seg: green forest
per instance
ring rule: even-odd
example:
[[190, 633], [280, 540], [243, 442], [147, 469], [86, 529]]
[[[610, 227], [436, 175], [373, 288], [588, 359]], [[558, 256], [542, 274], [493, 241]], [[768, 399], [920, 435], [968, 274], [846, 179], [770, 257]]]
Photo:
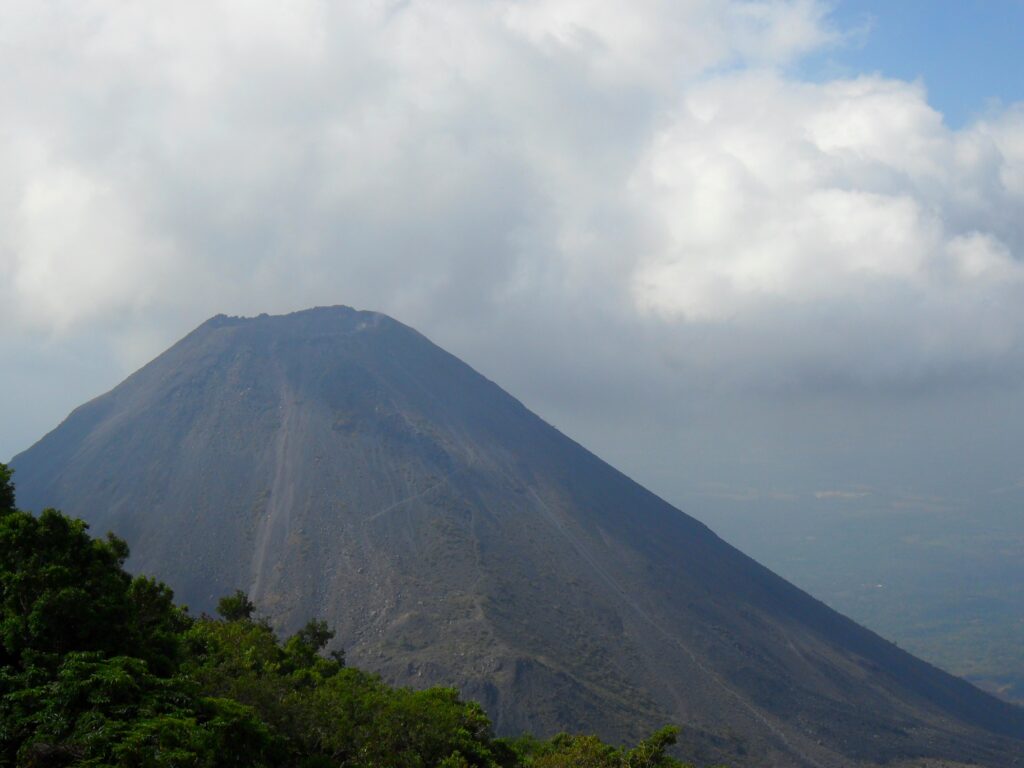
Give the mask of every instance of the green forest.
[[375, 675], [346, 666], [342, 650], [332, 648], [333, 631], [315, 619], [289, 638], [279, 639], [242, 591], [220, 600], [217, 617], [195, 617], [174, 603], [172, 590], [158, 581], [124, 571], [129, 547], [118, 537], [92, 538], [85, 523], [49, 508], [36, 516], [17, 509], [10, 469], [0, 463], [0, 766], [52, 767], [215, 768], [237, 766], [408, 768], [456, 767], [615, 768], [683, 768], [667, 751], [676, 741], [677, 729], [667, 726], [631, 748], [609, 745], [594, 736], [561, 734], [544, 741], [533, 737], [497, 738], [483, 709], [448, 687], [417, 690], [391, 687]]

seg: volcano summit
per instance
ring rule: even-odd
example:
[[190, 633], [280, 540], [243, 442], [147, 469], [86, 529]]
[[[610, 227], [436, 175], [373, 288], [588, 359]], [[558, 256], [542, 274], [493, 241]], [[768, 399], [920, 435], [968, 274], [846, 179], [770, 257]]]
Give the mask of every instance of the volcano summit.
[[933, 758], [996, 767], [1024, 764], [1024, 710], [1002, 702], [898, 649], [774, 575], [538, 418], [507, 393], [408, 327], [381, 314], [334, 307], [259, 318], [214, 317], [107, 394], [76, 409], [58, 428], [13, 460], [19, 500], [24, 508], [56, 507], [87, 520], [98, 534], [113, 529], [132, 546], [131, 568], [166, 580], [193, 610], [210, 610], [217, 597], [242, 587], [279, 628], [291, 630], [311, 616], [329, 620], [353, 662], [402, 685], [450, 684], [483, 703], [501, 733], [593, 730], [609, 738], [634, 738], [664, 723], [680, 723], [691, 758], [743, 766], [855, 766]]

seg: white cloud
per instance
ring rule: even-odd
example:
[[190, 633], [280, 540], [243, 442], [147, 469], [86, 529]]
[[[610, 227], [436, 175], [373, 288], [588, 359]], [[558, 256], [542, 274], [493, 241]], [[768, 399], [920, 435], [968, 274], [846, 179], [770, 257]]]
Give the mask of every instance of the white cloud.
[[13, 292], [8, 309], [23, 324], [66, 331], [77, 321], [86, 321], [116, 306], [144, 308], [158, 295], [161, 277], [174, 262], [174, 254], [157, 233], [144, 231], [130, 206], [103, 179], [91, 178], [73, 167], [51, 166], [33, 171], [24, 189], [19, 204], [7, 221], [7, 244], [13, 257], [9, 290]]
[[[837, 38], [836, 33], [826, 27], [824, 6], [810, 0], [779, 2], [722, 2], [718, 0], [646, 0], [630, 2], [626, 0], [529, 0], [509, 4], [505, 17], [510, 26], [546, 52], [574, 58], [588, 70], [609, 83], [631, 83], [645, 89], [654, 87], [675, 89], [717, 67], [740, 63], [781, 64]], [[678, 94], [670, 90], [663, 95], [670, 100]]]
[[[921, 86], [873, 77], [817, 85], [791, 81], [775, 73], [743, 72], [696, 85], [653, 142], [632, 181], [633, 195], [649, 204], [662, 236], [638, 264], [633, 285], [638, 306], [676, 323], [728, 324], [733, 344], [749, 330], [759, 337], [782, 317], [802, 313], [816, 327], [775, 347], [781, 361], [803, 355], [806, 366], [820, 359], [835, 372], [882, 377], [933, 374], [936, 368], [975, 363], [982, 356], [995, 363], [1018, 344], [1024, 297], [1024, 268], [1020, 260], [1024, 238], [1016, 215], [1024, 199], [1012, 183], [1023, 165], [1013, 152], [1024, 125], [1013, 112], [961, 132], [951, 131], [928, 105]], [[893, 367], [893, 350], [905, 363]]]
[[677, 395], [676, 367], [706, 380], [788, 387], [807, 379], [885, 388], [959, 372], [1019, 368], [1024, 236], [1024, 112], [1012, 107], [955, 131], [929, 105], [923, 85], [871, 76], [810, 84], [790, 75], [789, 65], [842, 39], [823, 2], [699, 0], [325, 2], [58, 3], [11, 0], [0, 8], [0, 227], [0, 315], [11, 332], [92, 333], [130, 324], [132, 339], [110, 342], [130, 350], [152, 337], [154, 349], [214, 312], [282, 311], [318, 303], [342, 302], [386, 310], [485, 359], [497, 333], [555, 366], [595, 371], [596, 385], [612, 387], [606, 365], [620, 364], [668, 400]]

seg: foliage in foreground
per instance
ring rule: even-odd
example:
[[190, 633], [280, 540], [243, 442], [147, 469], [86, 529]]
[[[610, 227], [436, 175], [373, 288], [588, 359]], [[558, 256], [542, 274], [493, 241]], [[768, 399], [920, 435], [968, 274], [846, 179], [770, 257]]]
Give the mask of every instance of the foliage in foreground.
[[632, 749], [612, 747], [591, 736], [559, 735], [550, 740], [494, 738], [488, 718], [477, 703], [461, 701], [454, 689], [439, 688], [417, 691], [387, 686], [378, 676], [346, 667], [342, 652], [326, 652], [334, 633], [322, 622], [314, 621], [281, 643], [242, 592], [223, 599], [217, 609], [222, 618], [193, 618], [175, 605], [167, 586], [123, 571], [129, 549], [119, 538], [90, 538], [84, 523], [48, 509], [37, 517], [16, 509], [10, 471], [0, 463], [0, 766], [122, 766], [126, 768], [223, 768], [239, 766], [403, 768], [682, 768], [665, 752], [676, 740], [676, 728], [664, 728]]

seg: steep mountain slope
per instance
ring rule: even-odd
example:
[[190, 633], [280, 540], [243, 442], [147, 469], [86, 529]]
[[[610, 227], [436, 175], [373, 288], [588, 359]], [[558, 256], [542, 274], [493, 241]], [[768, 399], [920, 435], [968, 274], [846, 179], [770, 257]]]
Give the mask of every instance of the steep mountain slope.
[[611, 738], [630, 738], [665, 722], [681, 723], [696, 758], [756, 766], [850, 766], [929, 756], [988, 766], [1024, 765], [1024, 713], [906, 654], [775, 576], [539, 419], [501, 389], [411, 329], [385, 316], [338, 307], [250, 319], [216, 316], [109, 393], [75, 410], [63, 424], [13, 461], [21, 506], [56, 506], [89, 520], [96, 531], [115, 530], [132, 544], [132, 568], [162, 577], [195, 609], [208, 609], [219, 595], [245, 587], [265, 612], [286, 629], [316, 615], [333, 623], [352, 660], [405, 685], [452, 683], [483, 703], [501, 731], [593, 730]]

